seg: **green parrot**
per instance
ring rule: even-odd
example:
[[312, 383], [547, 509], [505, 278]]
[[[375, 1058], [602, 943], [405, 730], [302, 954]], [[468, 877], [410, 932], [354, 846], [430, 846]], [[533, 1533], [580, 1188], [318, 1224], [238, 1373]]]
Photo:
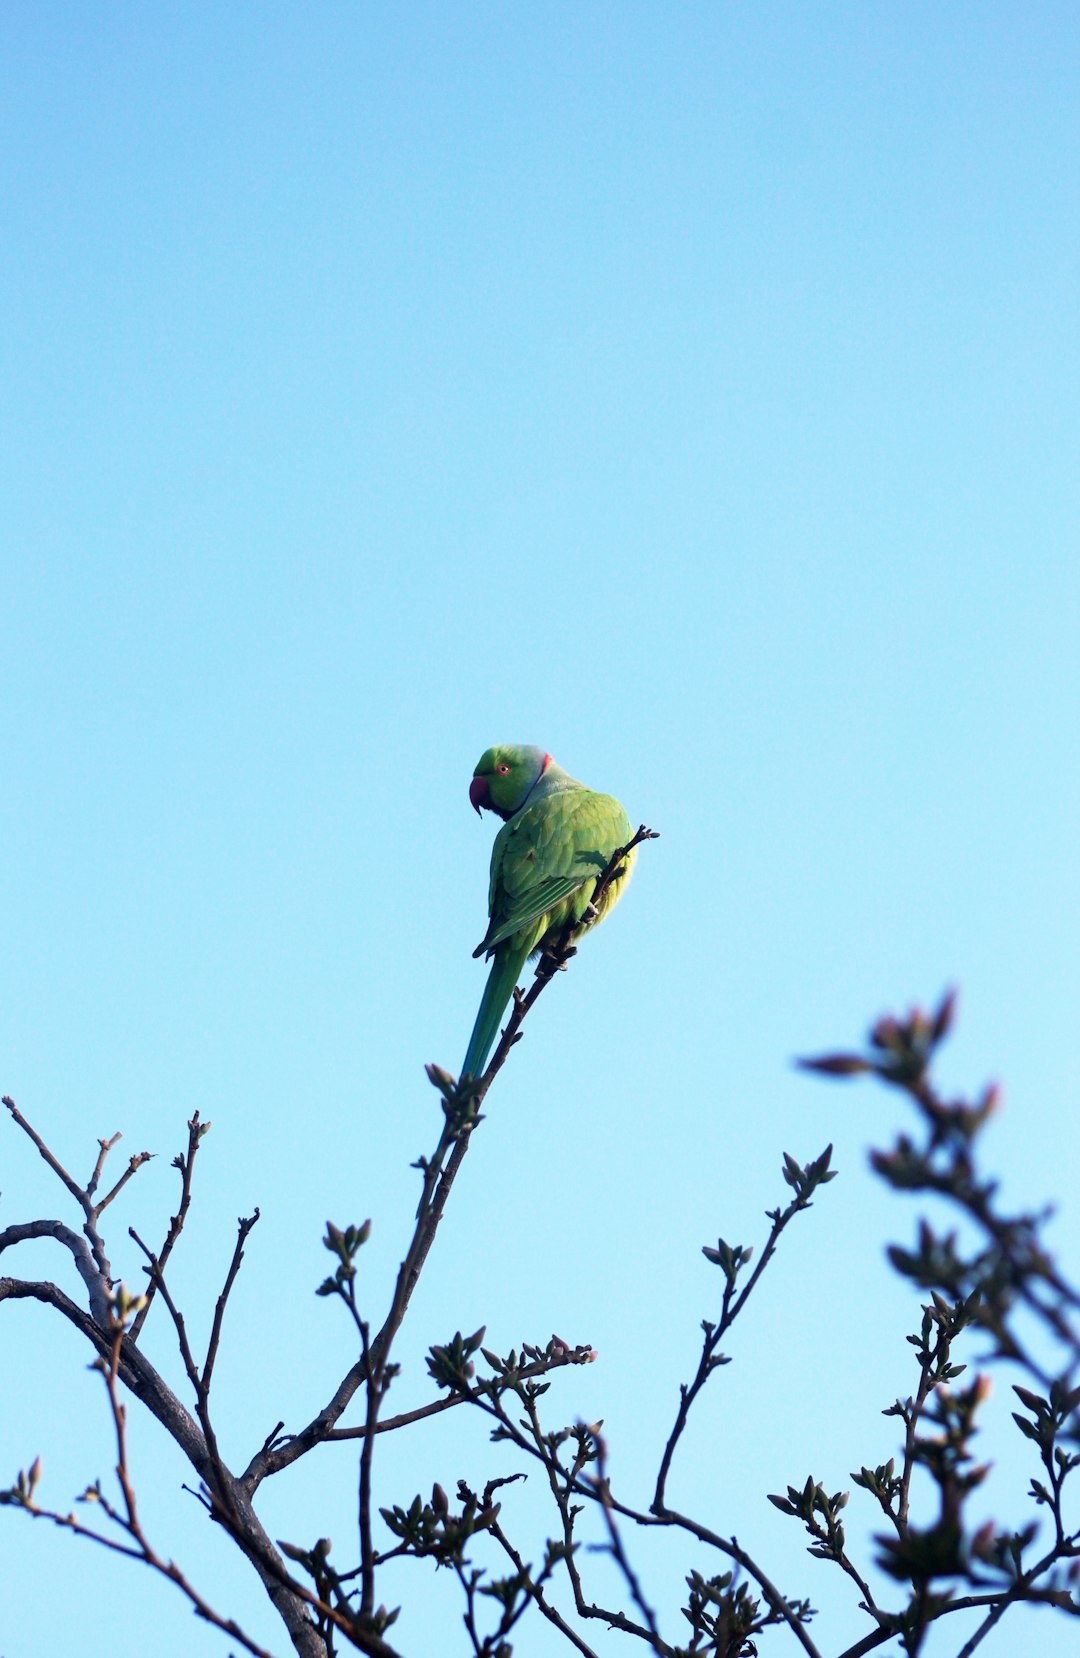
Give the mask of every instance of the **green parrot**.
[[[616, 851], [632, 839], [631, 825], [620, 803], [610, 796], [593, 792], [570, 776], [537, 746], [505, 745], [489, 748], [477, 763], [468, 794], [478, 814], [483, 807], [504, 819], [493, 846], [490, 873], [488, 930], [473, 956], [493, 959], [461, 1074], [481, 1077], [505, 1010], [526, 959], [556, 941], [568, 922], [581, 923], [590, 907], [594, 887]], [[625, 871], [607, 887], [588, 926], [595, 925], [612, 908], [625, 889], [635, 852], [627, 855]]]

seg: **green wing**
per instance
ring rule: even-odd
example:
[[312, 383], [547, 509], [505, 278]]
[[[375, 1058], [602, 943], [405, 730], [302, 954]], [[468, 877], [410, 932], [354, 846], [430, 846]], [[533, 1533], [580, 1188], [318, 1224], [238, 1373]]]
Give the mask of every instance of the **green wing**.
[[560, 791], [529, 806], [504, 825], [493, 848], [489, 901], [490, 923], [486, 936], [474, 955], [492, 951], [500, 942], [535, 925], [555, 907], [602, 873], [614, 852], [631, 838], [630, 825], [622, 808], [614, 798], [584, 789]]

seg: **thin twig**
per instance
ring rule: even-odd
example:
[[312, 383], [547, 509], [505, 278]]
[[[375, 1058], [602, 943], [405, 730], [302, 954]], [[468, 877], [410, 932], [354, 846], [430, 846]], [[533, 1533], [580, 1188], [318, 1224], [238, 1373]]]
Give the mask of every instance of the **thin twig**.
[[378, 1414], [387, 1384], [385, 1363], [380, 1371], [376, 1367], [370, 1344], [368, 1325], [361, 1321], [362, 1361], [366, 1367], [365, 1434], [360, 1457], [358, 1495], [358, 1515], [361, 1561], [361, 1611], [369, 1617], [375, 1606], [375, 1552], [372, 1533], [372, 1498], [374, 1435], [378, 1420]]
[[[498, 1378], [485, 1378], [471, 1386], [392, 1417], [379, 1419], [373, 1431], [378, 1434], [395, 1431], [464, 1404], [475, 1403], [498, 1390]], [[515, 1372], [515, 1380], [528, 1380], [542, 1377], [557, 1369], [591, 1362], [592, 1350], [582, 1347], [545, 1355]], [[369, 1430], [365, 1423], [348, 1428], [330, 1429], [324, 1437], [327, 1442], [365, 1438]], [[267, 1444], [276, 1436], [270, 1435]]]
[[[652, 1641], [652, 1633], [647, 1625], [638, 1623], [618, 1609], [601, 1606], [587, 1599], [575, 1556], [577, 1548], [573, 1533], [576, 1511], [570, 1500], [573, 1495], [581, 1495], [596, 1503], [599, 1499], [594, 1483], [580, 1477], [581, 1466], [577, 1461], [572, 1469], [565, 1468], [540, 1423], [534, 1396], [523, 1388], [515, 1394], [528, 1416], [529, 1435], [510, 1418], [500, 1397], [487, 1404], [478, 1401], [479, 1406], [499, 1422], [505, 1437], [540, 1462], [546, 1473], [562, 1526], [562, 1538], [559, 1557], [566, 1570], [577, 1612], [582, 1617], [600, 1621], [615, 1629], [643, 1640]], [[657, 1523], [648, 1516], [638, 1516], [610, 1500], [620, 1512], [644, 1525]]]
[[506, 1536], [496, 1519], [492, 1519], [487, 1528], [513, 1563], [528, 1594], [543, 1616], [586, 1658], [597, 1658], [596, 1653], [566, 1621], [544, 1594], [541, 1580], [533, 1578], [522, 1557]]
[[[152, 1156], [150, 1152], [145, 1151], [138, 1154], [133, 1155], [125, 1171], [106, 1195], [100, 1202], [93, 1206], [93, 1214], [96, 1221], [100, 1215], [111, 1203], [128, 1182], [146, 1162], [150, 1161]], [[120, 1138], [119, 1133], [113, 1140]], [[88, 1187], [88, 1196], [92, 1189]]]
[[[175, 1215], [171, 1217], [169, 1228], [162, 1248], [158, 1255], [159, 1269], [163, 1271], [184, 1226], [191, 1200], [191, 1187], [195, 1157], [204, 1135], [211, 1127], [210, 1122], [202, 1123], [197, 1109], [188, 1123], [188, 1139], [187, 1154], [178, 1154], [172, 1165], [180, 1170], [182, 1180], [180, 1204]], [[130, 1339], [137, 1340], [145, 1323], [157, 1289], [156, 1281], [151, 1278], [146, 1293], [144, 1305], [136, 1317], [130, 1331]]]
[[755, 1289], [775, 1252], [780, 1236], [794, 1216], [809, 1206], [807, 1200], [796, 1196], [783, 1211], [774, 1212], [768, 1238], [756, 1265], [739, 1293], [735, 1293], [736, 1278], [730, 1277], [725, 1284], [718, 1323], [705, 1329], [701, 1355], [692, 1381], [680, 1387], [680, 1402], [673, 1427], [665, 1446], [658, 1472], [652, 1507], [654, 1512], [661, 1512], [665, 1506], [666, 1484], [678, 1443], [687, 1424], [691, 1407], [713, 1372], [719, 1343], [732, 1326]]
[[149, 1264], [147, 1269], [151, 1282], [155, 1284], [172, 1318], [185, 1371], [198, 1401], [201, 1394], [202, 1383], [200, 1375], [187, 1334], [184, 1317], [177, 1307], [166, 1284], [159, 1261], [133, 1227], [129, 1232], [133, 1240], [146, 1257]]
[[[189, 1340], [183, 1315], [176, 1306], [162, 1274], [160, 1263], [133, 1229], [130, 1234], [148, 1259], [150, 1272], [157, 1285], [172, 1319], [183, 1363], [196, 1398], [196, 1413], [203, 1432], [210, 1467], [213, 1472], [213, 1486], [217, 1504], [238, 1523], [232, 1489], [233, 1481], [221, 1456], [210, 1412], [208, 1382], [197, 1366]], [[223, 1313], [225, 1297], [235, 1275], [236, 1259], [246, 1233], [255, 1223], [257, 1216], [248, 1222], [241, 1220], [239, 1224], [241, 1230], [225, 1290], [218, 1303], [219, 1313]], [[211, 1352], [217, 1351], [211, 1338]], [[215, 1512], [215, 1517], [220, 1519], [222, 1514]]]
[[[212, 1375], [219, 1347], [226, 1304], [243, 1259], [243, 1249], [247, 1238], [260, 1218], [260, 1209], [256, 1207], [251, 1217], [237, 1219], [238, 1233], [232, 1257], [224, 1285], [216, 1304], [212, 1328], [202, 1372], [201, 1389], [205, 1398], [209, 1396]], [[157, 1269], [161, 1273], [160, 1261]]]
[[91, 1198], [97, 1189], [108, 1153], [122, 1137], [122, 1132], [118, 1131], [109, 1138], [102, 1138], [98, 1140], [99, 1150], [94, 1169], [85, 1189], [87, 1198]]
[[18, 1109], [13, 1099], [5, 1094], [1, 1102], [7, 1107], [15, 1122], [31, 1140], [44, 1160], [84, 1211], [87, 1206], [86, 1193], [70, 1175]]
[[655, 1651], [669, 1658], [673, 1650], [661, 1637], [655, 1614], [645, 1597], [640, 1581], [627, 1556], [612, 1507], [609, 1481], [605, 1472], [606, 1463], [604, 1442], [599, 1435], [592, 1435], [597, 1448], [597, 1473], [589, 1482], [594, 1486], [596, 1498], [601, 1508], [609, 1537], [609, 1549], [619, 1568], [632, 1598], [648, 1628]]
[[121, 1137], [119, 1132], [108, 1139], [99, 1139], [97, 1159], [88, 1186], [84, 1189], [74, 1179], [19, 1110], [12, 1098], [5, 1095], [2, 1100], [15, 1122], [31, 1140], [41, 1156], [78, 1204], [84, 1215], [84, 1233], [90, 1245], [97, 1268], [107, 1286], [112, 1284], [112, 1272], [97, 1225], [100, 1213], [132, 1176], [149, 1159], [150, 1153], [141, 1153], [133, 1157], [126, 1172], [100, 1205], [94, 1205], [93, 1198], [108, 1153]]

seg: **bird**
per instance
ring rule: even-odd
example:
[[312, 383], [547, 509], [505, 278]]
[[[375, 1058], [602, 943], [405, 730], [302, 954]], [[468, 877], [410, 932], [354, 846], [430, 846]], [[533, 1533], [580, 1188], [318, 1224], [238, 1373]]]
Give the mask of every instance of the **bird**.
[[462, 1077], [481, 1078], [504, 1011], [527, 958], [556, 943], [569, 922], [583, 931], [597, 924], [613, 907], [625, 889], [636, 853], [631, 848], [620, 871], [593, 906], [595, 885], [617, 851], [629, 843], [633, 835], [625, 810], [613, 796], [594, 792], [567, 774], [543, 748], [532, 745], [497, 745], [486, 750], [474, 770], [468, 797], [478, 814], [489, 809], [504, 820], [493, 844], [490, 869], [488, 929], [472, 955], [491, 959], [491, 967], [462, 1069]]

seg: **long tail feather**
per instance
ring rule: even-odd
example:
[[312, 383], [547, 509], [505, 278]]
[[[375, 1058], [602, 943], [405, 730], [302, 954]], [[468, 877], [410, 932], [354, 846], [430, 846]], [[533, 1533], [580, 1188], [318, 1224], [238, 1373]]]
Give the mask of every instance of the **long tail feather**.
[[528, 943], [520, 947], [511, 938], [498, 946], [493, 955], [490, 971], [462, 1068], [462, 1074], [478, 1078], [483, 1074], [488, 1055], [498, 1033], [501, 1020], [528, 954]]

